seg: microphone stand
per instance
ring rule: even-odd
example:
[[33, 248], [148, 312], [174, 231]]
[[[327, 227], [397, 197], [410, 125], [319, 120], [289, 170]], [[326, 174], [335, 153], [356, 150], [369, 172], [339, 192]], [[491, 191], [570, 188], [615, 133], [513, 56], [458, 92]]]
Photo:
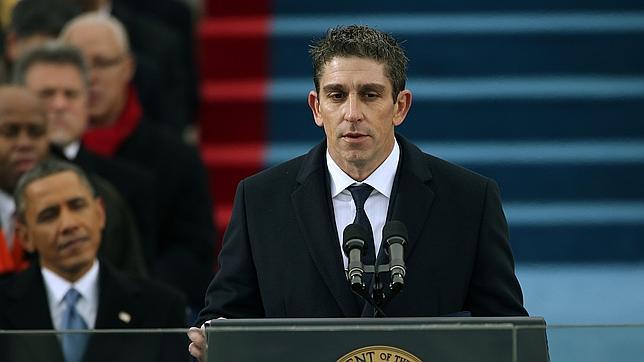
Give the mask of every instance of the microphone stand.
[[369, 291], [369, 287], [362, 284], [361, 287], [357, 287], [352, 286], [353, 291], [373, 307], [373, 317], [386, 317], [386, 315], [382, 309], [391, 302], [396, 295], [402, 290], [404, 284], [391, 282], [387, 290], [384, 290], [380, 276], [381, 273], [390, 273], [390, 264], [388, 263], [383, 265], [363, 265], [364, 273], [373, 274], [373, 288], [370, 294]]
[[365, 301], [371, 305], [373, 309], [373, 317], [387, 317], [382, 308], [390, 302], [392, 298], [397, 292], [394, 293], [393, 291], [385, 292], [381, 281], [380, 274], [389, 272], [389, 264], [380, 265], [376, 264], [377, 265], [363, 265], [364, 273], [368, 273], [373, 274], [373, 288], [369, 294], [369, 287], [363, 284], [361, 288], [352, 288], [355, 293], [362, 297]]

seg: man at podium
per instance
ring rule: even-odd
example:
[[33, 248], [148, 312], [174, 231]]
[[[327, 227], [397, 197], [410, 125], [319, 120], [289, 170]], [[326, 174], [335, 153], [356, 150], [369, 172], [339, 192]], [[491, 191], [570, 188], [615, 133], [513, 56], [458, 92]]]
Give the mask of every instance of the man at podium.
[[[508, 242], [507, 224], [502, 210], [498, 186], [494, 181], [458, 166], [424, 153], [394, 130], [406, 119], [412, 103], [412, 92], [405, 88], [407, 59], [404, 50], [392, 36], [369, 27], [352, 25], [334, 28], [309, 48], [313, 63], [315, 89], [307, 95], [316, 125], [324, 129], [326, 138], [306, 154], [245, 179], [238, 185], [232, 216], [219, 258], [220, 269], [208, 288], [205, 307], [199, 315], [197, 326], [215, 318], [266, 318], [367, 317], [376, 315], [393, 317], [469, 315], [476, 316], [526, 316], [521, 289], [514, 272], [514, 261]], [[404, 243], [404, 288], [387, 303], [376, 305], [353, 292], [347, 277], [349, 264], [359, 265], [367, 297], [373, 292], [376, 279], [367, 266], [390, 263], [390, 238], [382, 232], [391, 220], [400, 221], [407, 229]], [[194, 328], [188, 333], [193, 343], [189, 347], [192, 356], [200, 357], [205, 346], [202, 329]], [[362, 243], [358, 261], [345, 253], [347, 241], [357, 239]], [[344, 229], [357, 223], [366, 233], [347, 237]]]

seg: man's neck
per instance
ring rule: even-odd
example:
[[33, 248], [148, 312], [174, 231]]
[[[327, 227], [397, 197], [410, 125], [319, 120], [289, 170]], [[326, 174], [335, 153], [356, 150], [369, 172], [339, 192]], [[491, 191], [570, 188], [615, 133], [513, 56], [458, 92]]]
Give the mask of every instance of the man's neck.
[[393, 150], [394, 146], [394, 142], [392, 142], [387, 153], [379, 160], [372, 162], [360, 160], [352, 162], [343, 159], [340, 156], [329, 153], [337, 165], [348, 175], [353, 179], [359, 182], [363, 181], [371, 175], [389, 156]]
[[122, 99], [116, 107], [114, 107], [115, 111], [111, 111], [104, 114], [100, 116], [90, 116], [89, 122], [91, 127], [110, 127], [116, 123], [123, 114], [125, 107], [127, 103], [127, 96]]
[[110, 127], [116, 122], [117, 118], [110, 114], [109, 116], [101, 117], [90, 117], [89, 121], [90, 127], [95, 128], [99, 128]]
[[374, 167], [367, 167], [359, 163], [354, 163], [348, 162], [343, 164], [342, 163], [338, 163], [342, 170], [353, 179], [357, 181], [363, 181], [371, 175], [377, 168], [381, 164], [379, 164]]

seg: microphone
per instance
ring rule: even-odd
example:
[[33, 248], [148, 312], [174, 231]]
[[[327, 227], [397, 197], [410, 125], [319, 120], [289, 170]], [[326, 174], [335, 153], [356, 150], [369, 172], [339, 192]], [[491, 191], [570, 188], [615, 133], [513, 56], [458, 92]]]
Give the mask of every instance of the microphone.
[[383, 227], [383, 240], [385, 240], [386, 250], [390, 257], [389, 268], [391, 275], [391, 281], [390, 288], [393, 293], [397, 293], [403, 288], [406, 271], [404, 259], [404, 249], [407, 242], [408, 234], [405, 225], [399, 221], [390, 221]]
[[354, 224], [350, 224], [343, 230], [343, 250], [349, 261], [348, 264], [348, 273], [347, 277], [353, 290], [359, 292], [364, 289], [364, 284], [363, 280], [364, 268], [361, 258], [365, 251], [365, 240], [368, 240], [368, 234], [366, 229], [362, 225]]

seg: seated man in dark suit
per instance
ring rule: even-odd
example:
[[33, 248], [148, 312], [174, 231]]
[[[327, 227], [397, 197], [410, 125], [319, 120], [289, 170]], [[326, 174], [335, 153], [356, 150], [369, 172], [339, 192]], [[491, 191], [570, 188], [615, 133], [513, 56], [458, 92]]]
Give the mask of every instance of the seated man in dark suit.
[[[327, 138], [306, 154], [243, 180], [238, 186], [231, 220], [228, 226], [219, 258], [221, 267], [210, 284], [206, 297], [206, 304], [198, 319], [199, 324], [214, 318], [369, 317], [377, 313], [395, 317], [426, 317], [470, 314], [474, 316], [525, 316], [521, 290], [514, 273], [514, 263], [507, 236], [507, 227], [496, 183], [492, 180], [424, 153], [394, 130], [405, 120], [412, 102], [412, 92], [405, 88], [407, 58], [400, 44], [390, 35], [365, 26], [346, 26], [332, 29], [310, 49], [314, 67], [314, 90], [309, 92], [308, 101], [316, 125], [324, 129]], [[408, 231], [405, 252], [406, 272], [403, 291], [378, 309], [354, 296], [346, 275], [348, 259], [343, 253], [343, 232], [350, 223], [364, 227], [364, 264], [389, 263], [383, 233], [384, 225], [393, 220], [402, 222]], [[200, 329], [194, 328], [188, 333], [193, 342], [189, 348], [194, 356], [201, 357], [205, 342]], [[367, 291], [374, 291], [374, 278], [365, 286]]]
[[[20, 179], [14, 194], [17, 207], [17, 231], [25, 249], [37, 253], [39, 262], [0, 285], [0, 329], [98, 329], [165, 328], [185, 326], [185, 299], [180, 293], [162, 284], [128, 276], [116, 270], [106, 261], [97, 259], [96, 254], [101, 242], [101, 231], [105, 224], [105, 212], [84, 172], [74, 165], [62, 161], [48, 160], [35, 167]], [[2, 351], [7, 360], [62, 361], [63, 355], [67, 361], [130, 361], [161, 360], [176, 361], [185, 359], [185, 351], [178, 336], [96, 335], [86, 338], [77, 334], [63, 334], [58, 345], [53, 338], [39, 348], [28, 348], [17, 342]]]

